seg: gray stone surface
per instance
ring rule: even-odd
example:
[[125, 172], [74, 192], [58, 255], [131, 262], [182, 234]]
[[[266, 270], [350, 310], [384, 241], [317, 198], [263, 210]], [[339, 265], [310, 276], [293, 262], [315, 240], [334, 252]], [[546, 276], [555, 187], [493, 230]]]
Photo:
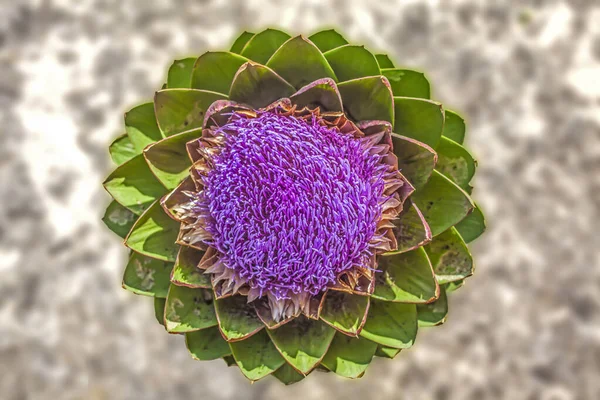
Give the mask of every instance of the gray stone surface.
[[[595, 228], [600, 219], [600, 4], [596, 1], [380, 1], [318, 0], [287, 2], [271, 0], [170, 1], [148, 0], [99, 1], [0, 0], [0, 398], [5, 399], [304, 399], [370, 398], [387, 399], [484, 399], [579, 400], [600, 398], [600, 237]], [[150, 300], [124, 292], [119, 284], [127, 252], [99, 220], [109, 200], [99, 184], [111, 168], [106, 149], [112, 138], [123, 130], [121, 112], [153, 95], [171, 59], [227, 46], [241, 28], [257, 29], [278, 25], [295, 32], [311, 32], [322, 26], [339, 26], [352, 41], [367, 43], [372, 49], [388, 49], [399, 64], [427, 71], [436, 99], [465, 114], [469, 122], [468, 144], [480, 161], [474, 195], [488, 215], [489, 233], [472, 247], [478, 263], [476, 275], [451, 298], [449, 320], [443, 327], [421, 332], [415, 347], [393, 361], [377, 360], [362, 380], [348, 381], [321, 373], [287, 389], [271, 379], [252, 385], [222, 362], [196, 363], [188, 356], [181, 336], [169, 336], [155, 323]]]

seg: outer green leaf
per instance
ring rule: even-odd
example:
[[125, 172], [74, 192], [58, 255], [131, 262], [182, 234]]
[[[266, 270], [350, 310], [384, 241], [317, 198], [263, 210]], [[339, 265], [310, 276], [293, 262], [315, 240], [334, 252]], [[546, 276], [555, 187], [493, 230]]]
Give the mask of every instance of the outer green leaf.
[[218, 325], [213, 304], [213, 300], [210, 292], [204, 289], [196, 289], [173, 285], [171, 285], [168, 294], [165, 309], [165, 317], [166, 327], [169, 332], [176, 333], [196, 331]]
[[424, 187], [432, 173], [436, 163], [437, 157], [436, 153], [428, 146], [411, 138], [402, 136], [392, 133], [392, 138], [394, 153], [398, 158], [399, 168], [401, 172], [410, 182], [417, 191]]
[[417, 303], [427, 303], [436, 299], [439, 295], [439, 286], [436, 281], [432, 267], [427, 255], [423, 248], [419, 248], [412, 251], [401, 254], [390, 255], [380, 257], [377, 269], [382, 272], [376, 272], [376, 281], [375, 290], [371, 297], [382, 300], [398, 302]]
[[375, 356], [392, 359], [396, 357], [401, 351], [401, 349], [392, 348], [379, 345], [375, 353]]
[[268, 330], [268, 334], [283, 357], [289, 363], [299, 372], [306, 375], [319, 364], [327, 351], [336, 331], [322, 322], [309, 319], [301, 316], [294, 319], [288, 323], [274, 330]]
[[197, 89], [209, 90], [227, 95], [230, 90], [231, 84], [238, 70], [248, 59], [237, 54], [226, 52], [207, 52], [198, 58], [193, 69], [191, 81], [191, 87]]
[[102, 220], [108, 228], [121, 237], [125, 238], [136, 220], [137, 216], [129, 210], [115, 201], [112, 201], [107, 208]]
[[204, 253], [204, 252], [185, 246], [181, 246], [171, 275], [171, 282], [179, 286], [186, 286], [192, 288], [212, 288], [210, 277], [210, 274], [205, 274], [203, 270], [199, 269], [198, 265]]
[[137, 294], [158, 297], [162, 298], [166, 297], [169, 287], [169, 277], [173, 268], [173, 263], [154, 259], [140, 255], [134, 252], [131, 255], [125, 270], [122, 284], [124, 288]]
[[162, 132], [167, 136], [201, 127], [203, 122], [205, 113], [208, 108], [214, 101], [225, 99], [228, 97], [219, 93], [201, 90], [189, 89], [165, 89], [157, 92], [155, 96], [155, 105], [157, 121]]
[[286, 363], [272, 374], [273, 376], [286, 385], [288, 385], [299, 382], [305, 378], [305, 376], [299, 373], [292, 367]]
[[429, 181], [425, 187], [412, 195], [412, 199], [421, 211], [430, 227], [434, 237], [461, 221], [464, 218], [472, 211], [474, 205], [467, 193], [443, 175], [436, 171], [434, 171]]
[[298, 89], [320, 78], [330, 78], [337, 80], [334, 72], [323, 55], [314, 44], [302, 36], [297, 36], [284, 43], [271, 57], [266, 65], [281, 76], [285, 80]]
[[109, 151], [111, 158], [115, 164], [120, 165], [134, 157], [139, 154], [136, 150], [127, 134], [123, 134], [117, 138], [111, 143], [109, 147]]
[[164, 318], [164, 311], [166, 303], [166, 299], [165, 298], [161, 298], [155, 297], [154, 300], [154, 308], [156, 320], [162, 325], [164, 326], [165, 325]]
[[264, 107], [277, 100], [283, 97], [288, 97], [295, 92], [295, 88], [269, 68], [262, 65], [256, 64], [250, 62], [245, 64], [240, 68], [233, 81], [230, 92], [230, 100], [247, 104], [255, 108], [259, 108]]
[[429, 99], [430, 97], [430, 85], [427, 79], [423, 73], [411, 70], [403, 69], [383, 69], [382, 73], [389, 80], [394, 96], [399, 96]]
[[465, 124], [464, 119], [454, 112], [449, 110], [445, 110], [445, 122], [443, 131], [443, 135], [448, 138], [460, 144], [462, 144], [464, 140], [466, 128]]
[[394, 97], [395, 113], [394, 131], [401, 135], [413, 138], [430, 146], [435, 149], [441, 137], [444, 124], [444, 111], [441, 104], [429, 100], [403, 97]]
[[444, 287], [441, 288], [440, 298], [434, 302], [427, 304], [417, 306], [418, 318], [418, 323], [419, 327], [425, 327], [439, 325], [445, 321], [448, 309], [446, 291]]
[[247, 43], [255, 34], [247, 31], [244, 31], [234, 42], [230, 50], [230, 52], [238, 54], [240, 54]]
[[267, 29], [252, 37], [243, 48], [241, 55], [258, 63], [262, 64], [266, 64], [269, 59], [282, 44], [287, 41], [290, 37], [287, 33], [273, 29]]
[[233, 355], [242, 373], [249, 379], [253, 381], [258, 380], [272, 373], [286, 363], [279, 353], [264, 329], [246, 340], [235, 342], [231, 342], [230, 345]]
[[185, 58], [187, 59], [175, 60], [169, 69], [168, 73], [167, 82], [167, 88], [190, 88], [191, 80], [191, 76], [193, 67], [196, 60], [195, 58]]
[[382, 76], [362, 78], [344, 82], [339, 84], [338, 88], [342, 97], [344, 106], [352, 118], [357, 121], [370, 120], [378, 120], [392, 122], [394, 121], [394, 99], [388, 82], [386, 78]]
[[233, 356], [231, 354], [230, 356], [226, 356], [222, 358], [225, 362], [228, 367], [235, 366], [237, 366], [237, 364]]
[[142, 155], [140, 154], [115, 169], [103, 184], [105, 188], [118, 203], [127, 208], [134, 213], [139, 215], [151, 205], [153, 201], [166, 193], [166, 189], [158, 182], [148, 167]]
[[402, 348], [407, 348], [412, 346], [417, 333], [417, 318], [416, 305], [383, 301], [372, 299], [367, 321], [360, 336], [387, 347]]
[[347, 335], [357, 336], [360, 330], [364, 324], [369, 306], [369, 297], [365, 296], [355, 295], [340, 291], [331, 290], [326, 293], [320, 316], [322, 320], [331, 326]]
[[395, 227], [393, 231], [396, 238], [398, 247], [396, 251], [390, 252], [394, 254], [401, 253], [418, 248], [431, 241], [432, 237], [431, 231], [420, 210], [412, 203], [406, 203], [404, 209], [396, 220], [393, 221]]
[[175, 261], [178, 249], [178, 247], [175, 243], [178, 233], [180, 224], [169, 217], [164, 211], [157, 200], [152, 206], [141, 215], [134, 225], [125, 241], [125, 245], [136, 252], [150, 257], [165, 261]]
[[475, 173], [476, 162], [467, 150], [459, 144], [448, 138], [442, 137], [437, 148], [438, 160], [436, 165], [436, 169], [450, 179], [459, 186], [465, 190], [469, 187], [469, 183]]
[[439, 284], [461, 280], [473, 274], [473, 260], [465, 243], [455, 228], [451, 228], [433, 239], [425, 248], [430, 259], [438, 280]]
[[325, 58], [335, 73], [339, 81], [342, 82], [364, 77], [376, 76], [381, 74], [378, 63], [372, 53], [365, 49], [364, 46], [348, 45], [344, 45], [324, 53]]
[[315, 81], [299, 90], [294, 94], [289, 99], [300, 108], [307, 106], [312, 107], [319, 106], [328, 111], [344, 112], [340, 94], [334, 81], [329, 78], [324, 78]]
[[330, 370], [341, 376], [349, 378], [358, 378], [364, 373], [370, 363], [377, 348], [377, 344], [364, 338], [353, 338], [337, 332], [326, 355], [323, 359], [322, 364]]
[[376, 54], [375, 56], [380, 68], [381, 69], [394, 68], [394, 65], [388, 55], [384, 54]]
[[152, 144], [145, 149], [143, 153], [146, 160], [151, 170], [161, 183], [169, 190], [175, 189], [189, 174], [189, 170], [191, 162], [187, 153], [186, 143], [201, 136], [203, 130], [199, 128], [174, 135]]
[[248, 303], [246, 296], [237, 295], [215, 300], [215, 308], [220, 329], [226, 340], [231, 341], [243, 340], [255, 334], [265, 327], [257, 315], [253, 305]]
[[125, 121], [126, 131], [135, 149], [139, 153], [149, 144], [161, 139], [164, 137], [158, 127], [155, 115], [154, 106], [151, 102], [137, 106], [125, 114]]
[[339, 33], [332, 29], [328, 30], [324, 30], [316, 33], [310, 36], [309, 38], [319, 49], [323, 53], [338, 47], [348, 44], [348, 43]]
[[213, 360], [231, 355], [231, 350], [228, 343], [223, 338], [217, 326], [199, 330], [200, 331], [189, 332], [185, 334], [186, 340], [186, 345], [193, 358], [197, 360]]
[[460, 222], [455, 226], [458, 232], [466, 243], [470, 243], [481, 235], [486, 229], [486, 225], [484, 216], [479, 207], [476, 204], [473, 212], [466, 217]]

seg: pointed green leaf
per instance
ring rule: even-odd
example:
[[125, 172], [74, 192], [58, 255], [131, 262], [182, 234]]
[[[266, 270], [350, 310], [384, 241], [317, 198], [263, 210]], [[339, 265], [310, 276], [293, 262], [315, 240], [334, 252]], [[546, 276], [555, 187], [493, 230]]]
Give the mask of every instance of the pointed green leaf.
[[422, 246], [432, 240], [431, 231], [421, 212], [414, 204], [405, 203], [405, 206], [398, 218], [391, 222], [396, 226], [393, 230], [398, 246], [396, 251], [389, 254], [397, 254], [412, 250]]
[[348, 42], [343, 38], [341, 34], [332, 29], [328, 30], [324, 30], [316, 33], [310, 36], [309, 38], [319, 49], [323, 53], [338, 47], [348, 44]]
[[437, 157], [435, 151], [426, 145], [413, 139], [392, 133], [392, 138], [394, 154], [398, 157], [399, 168], [401, 172], [410, 182], [417, 191], [424, 187], [432, 173], [435, 166]]
[[145, 210], [158, 198], [165, 194], [167, 190], [156, 179], [150, 170], [142, 154], [140, 154], [116, 168], [104, 182], [104, 187], [117, 202], [137, 215], [141, 214]]
[[362, 46], [352, 45], [344, 45], [324, 53], [325, 58], [335, 73], [339, 81], [342, 82], [364, 77], [376, 76], [381, 74], [377, 61], [373, 55]]
[[208, 108], [214, 101], [225, 99], [228, 97], [219, 93], [201, 90], [191, 89], [166, 89], [157, 92], [155, 96], [155, 105], [157, 121], [162, 132], [167, 136], [201, 127], [203, 122], [205, 113]]
[[290, 37], [287, 33], [273, 29], [267, 29], [253, 36], [247, 43], [242, 50], [241, 55], [258, 63], [262, 64], [266, 64], [269, 59], [282, 44], [287, 41]]
[[413, 138], [428, 145], [434, 149], [436, 148], [441, 137], [444, 124], [444, 111], [441, 104], [429, 100], [404, 97], [394, 97], [395, 120], [394, 125], [394, 132], [407, 137]]
[[213, 300], [210, 291], [203, 289], [197, 289], [171, 285], [167, 297], [165, 309], [165, 317], [166, 327], [169, 332], [178, 333], [195, 331], [212, 327], [217, 325], [217, 321], [213, 304]]
[[434, 302], [417, 306], [418, 318], [418, 323], [419, 327], [425, 327], [439, 325], [445, 321], [448, 310], [446, 291], [444, 287], [441, 287], [440, 298]]
[[236, 342], [231, 342], [230, 345], [233, 355], [242, 373], [249, 379], [253, 381], [258, 380], [272, 373], [286, 363], [275, 347], [265, 330], [263, 330], [245, 340]]
[[191, 87], [195, 89], [202, 89], [222, 93], [226, 95], [229, 93], [232, 81], [239, 68], [249, 60], [237, 54], [226, 52], [207, 52], [198, 58], [193, 69], [191, 81]]
[[420, 303], [425, 303], [433, 301], [439, 294], [439, 287], [436, 281], [432, 267], [427, 255], [423, 248], [419, 248], [412, 251], [401, 254], [387, 255], [380, 257], [377, 269], [382, 272], [376, 272], [376, 281], [375, 290], [372, 297], [382, 300], [397, 302]]
[[286, 385], [288, 385], [299, 382], [305, 378], [305, 376], [299, 373], [292, 367], [286, 363], [272, 374], [273, 376]]
[[341, 376], [349, 378], [357, 378], [364, 373], [370, 363], [377, 348], [377, 344], [364, 338], [353, 338], [337, 332], [326, 355], [323, 359], [322, 364], [330, 370]]
[[187, 59], [175, 60], [169, 69], [168, 73], [167, 82], [167, 87], [172, 89], [173, 88], [190, 88], [192, 71], [194, 64], [196, 60], [195, 58], [185, 58]]
[[262, 65], [251, 63], [246, 63], [240, 68], [233, 81], [230, 92], [230, 99], [237, 102], [247, 104], [255, 108], [259, 108], [264, 107], [277, 100], [283, 97], [288, 97], [295, 92], [295, 88], [269, 68]]
[[204, 252], [185, 246], [181, 246], [175, 263], [171, 277], [171, 282], [179, 286], [186, 286], [192, 288], [204, 288], [208, 289], [212, 288], [210, 274], [205, 274], [204, 271], [198, 268], [201, 259], [204, 254]]
[[308, 373], [318, 365], [327, 351], [335, 333], [334, 329], [330, 328], [327, 324], [301, 316], [294, 319], [288, 323], [274, 330], [268, 330], [268, 333], [276, 347], [288, 363], [290, 363], [297, 371], [306, 375]]
[[445, 110], [445, 122], [443, 131], [443, 135], [448, 138], [460, 144], [462, 144], [464, 140], [466, 128], [464, 119], [454, 112], [449, 110]]
[[364, 323], [369, 305], [369, 296], [364, 296], [356, 295], [340, 291], [331, 290], [326, 293], [320, 316], [322, 320], [334, 328], [346, 334], [357, 336]]
[[180, 224], [169, 217], [164, 211], [157, 200], [156, 202], [141, 215], [134, 225], [125, 241], [125, 245], [136, 252], [150, 257], [165, 261], [175, 261], [179, 246], [175, 244], [179, 230]]
[[107, 208], [102, 220], [108, 228], [122, 238], [126, 237], [137, 218], [135, 214], [115, 201], [112, 201]]
[[290, 97], [290, 100], [300, 108], [307, 106], [312, 107], [318, 106], [322, 107], [327, 111], [332, 111], [343, 112], [342, 100], [336, 84], [332, 79], [324, 78], [315, 81], [304, 87], [299, 90]]
[[384, 54], [376, 54], [375, 56], [381, 70], [382, 69], [394, 68], [394, 65], [388, 55]]
[[465, 282], [464, 278], [463, 280], [462, 280], [451, 282], [450, 282], [444, 285], [445, 289], [445, 290], [447, 294], [455, 291], [464, 286]]
[[125, 269], [122, 286], [126, 289], [136, 294], [159, 297], [163, 298], [167, 296], [170, 283], [169, 278], [173, 267], [173, 263], [149, 258], [133, 252]]
[[414, 342], [417, 332], [417, 318], [416, 305], [412, 304], [398, 303], [377, 300], [372, 299], [367, 321], [361, 333], [361, 336], [384, 346], [398, 348], [406, 348], [411, 347]]
[[264, 325], [258, 317], [253, 305], [248, 303], [248, 296], [235, 295], [215, 300], [215, 308], [220, 329], [226, 340], [231, 341], [243, 340], [255, 334], [259, 331], [264, 328]]
[[426, 186], [412, 195], [412, 199], [424, 215], [425, 219], [430, 227], [434, 237], [438, 235], [458, 223], [468, 215], [475, 206], [467, 193], [443, 175], [435, 170]]
[[379, 345], [375, 353], [375, 356], [392, 359], [396, 357], [401, 351], [403, 349], [398, 349], [390, 347], [387, 347]]
[[394, 99], [386, 77], [379, 76], [375, 77], [367, 77], [344, 82], [338, 85], [344, 106], [352, 118], [357, 121], [370, 120], [378, 120], [392, 122], [394, 121]]
[[475, 173], [475, 169], [476, 165], [475, 161], [468, 151], [462, 146], [456, 142], [445, 137], [442, 137], [436, 150], [438, 155], [438, 161], [436, 165], [436, 169], [462, 188], [466, 190], [469, 186], [469, 183]]
[[231, 355], [231, 350], [228, 343], [223, 338], [217, 326], [199, 330], [200, 331], [189, 332], [185, 334], [186, 342], [186, 346], [194, 359], [199, 360], [213, 360]]
[[434, 238], [431, 243], [424, 247], [429, 257], [438, 281], [441, 284], [461, 280], [473, 274], [473, 259], [465, 243], [454, 227]]
[[423, 73], [411, 70], [403, 69], [383, 69], [382, 73], [389, 80], [394, 96], [399, 96], [429, 99], [430, 97], [430, 85], [427, 79]]
[[117, 138], [111, 143], [109, 147], [109, 151], [111, 158], [115, 164], [120, 165], [136, 156], [138, 153], [132, 143], [128, 135], [124, 134]]
[[153, 103], [146, 103], [134, 108], [125, 114], [125, 121], [126, 131], [135, 149], [139, 153], [149, 144], [159, 140], [164, 137], [157, 125]]
[[471, 213], [455, 226], [458, 232], [466, 243], [470, 243], [481, 235], [486, 229], [486, 225], [484, 216], [479, 207], [476, 204], [472, 213]]
[[164, 326], [165, 325], [164, 318], [164, 311], [166, 303], [166, 299], [165, 298], [161, 298], [155, 297], [154, 300], [154, 308], [156, 320], [162, 325]]
[[230, 52], [238, 54], [240, 54], [247, 43], [255, 34], [247, 31], [244, 31], [234, 42], [230, 50]]
[[169, 190], [175, 189], [189, 174], [189, 170], [191, 163], [187, 152], [186, 143], [201, 136], [202, 132], [202, 128], [199, 128], [173, 135], [150, 145], [143, 152], [145, 158], [151, 170], [161, 183]]
[[320, 78], [331, 78], [336, 80], [336, 76], [334, 72], [323, 55], [314, 44], [302, 36], [297, 36], [284, 43], [271, 57], [266, 65], [278, 74], [293, 86], [298, 89]]

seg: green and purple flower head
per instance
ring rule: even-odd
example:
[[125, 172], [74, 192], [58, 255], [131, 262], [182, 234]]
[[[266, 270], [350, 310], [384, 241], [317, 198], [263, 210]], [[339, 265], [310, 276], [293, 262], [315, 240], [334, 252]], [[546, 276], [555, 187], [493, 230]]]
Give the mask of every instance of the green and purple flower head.
[[178, 60], [170, 67], [166, 84], [152, 102], [136, 107], [124, 116], [127, 133], [110, 144], [111, 157], [119, 165], [103, 184], [114, 199], [103, 218], [110, 229], [124, 238], [131, 253], [122, 285], [133, 292], [154, 297], [157, 317], [170, 333], [185, 334], [187, 347], [196, 360], [223, 358], [229, 365], [237, 365], [245, 376], [254, 381], [271, 374], [284, 383], [296, 383], [314, 370], [332, 371], [349, 379], [362, 376], [374, 356], [391, 358], [414, 343], [418, 327], [443, 323], [447, 310], [446, 294], [460, 287], [473, 270], [473, 262], [466, 244], [484, 232], [483, 216], [469, 196], [476, 163], [462, 145], [466, 128], [461, 117], [429, 99], [430, 87], [422, 73], [395, 67], [386, 55], [374, 55], [362, 46], [351, 45], [334, 30], [293, 38], [281, 31], [270, 29], [257, 34], [242, 33], [229, 52], [208, 52], [198, 58]]

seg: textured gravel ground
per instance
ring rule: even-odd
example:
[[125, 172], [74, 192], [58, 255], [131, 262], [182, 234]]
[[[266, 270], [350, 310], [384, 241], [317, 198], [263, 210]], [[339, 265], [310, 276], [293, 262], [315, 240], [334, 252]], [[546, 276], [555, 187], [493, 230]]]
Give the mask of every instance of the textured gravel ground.
[[[600, 220], [600, 3], [596, 1], [346, 1], [170, 1], [36, 1], [0, 0], [0, 399], [288, 399], [359, 398], [398, 399], [474, 399], [580, 400], [600, 398], [600, 238], [594, 227]], [[323, 26], [339, 26], [352, 41], [368, 43], [372, 49], [388, 49], [400, 64], [428, 71], [436, 99], [464, 113], [470, 122], [468, 144], [480, 160], [475, 196], [487, 213], [490, 231], [473, 246], [479, 271], [451, 298], [449, 321], [444, 326], [420, 333], [416, 346], [393, 361], [377, 360], [361, 381], [346, 381], [327, 374], [315, 374], [302, 383], [286, 388], [271, 379], [250, 386], [235, 369], [227, 369], [221, 361], [202, 363], [191, 361], [180, 336], [169, 336], [155, 323], [149, 299], [123, 292], [119, 284], [127, 252], [99, 220], [109, 199], [99, 184], [111, 168], [105, 147], [122, 129], [121, 112], [151, 96], [162, 82], [164, 70], [173, 58], [227, 46], [241, 28], [258, 29], [273, 25], [308, 34]]]

